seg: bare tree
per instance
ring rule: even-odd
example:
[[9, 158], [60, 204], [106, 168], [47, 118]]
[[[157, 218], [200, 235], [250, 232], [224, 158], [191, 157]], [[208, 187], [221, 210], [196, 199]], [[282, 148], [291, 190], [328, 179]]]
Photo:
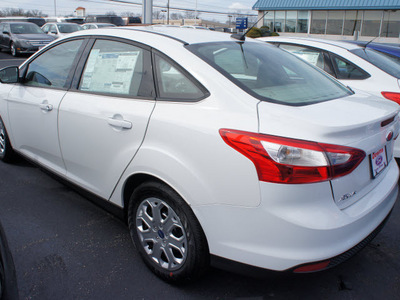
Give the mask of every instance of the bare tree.
[[0, 11], [0, 16], [4, 17], [9, 16], [18, 16], [37, 17], [43, 17], [48, 15], [43, 14], [42, 11], [34, 9], [35, 10], [29, 10], [25, 12], [24, 9], [18, 8], [6, 8]]
[[110, 15], [115, 16], [118, 15], [113, 11], [108, 11], [104, 14], [106, 15]]
[[153, 11], [152, 15], [153, 19], [164, 19], [164, 12], [163, 12], [160, 10], [153, 10]]

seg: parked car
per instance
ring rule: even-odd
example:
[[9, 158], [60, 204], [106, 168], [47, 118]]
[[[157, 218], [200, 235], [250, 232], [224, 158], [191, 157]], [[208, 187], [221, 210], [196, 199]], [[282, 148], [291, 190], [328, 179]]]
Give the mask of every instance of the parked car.
[[85, 22], [88, 23], [109, 23], [113, 24], [117, 26], [124, 26], [125, 24], [124, 19], [123, 21], [122, 17], [114, 15], [89, 15], [85, 18]]
[[[322, 69], [337, 79], [345, 85], [355, 89], [362, 90], [372, 94], [395, 102], [400, 104], [400, 61], [370, 48], [366, 48], [355, 44], [346, 42], [329, 40], [309, 38], [273, 37], [265, 37], [257, 39], [271, 43], [300, 57], [313, 65]], [[395, 157], [400, 157], [400, 139], [395, 146]]]
[[332, 267], [348, 258], [368, 243], [380, 231], [397, 199], [399, 170], [393, 158], [394, 139], [399, 135], [399, 105], [364, 93], [355, 93], [319, 69], [274, 46], [255, 40], [236, 40], [223, 33], [201, 30], [193, 34], [192, 30], [160, 26], [111, 28], [76, 32], [49, 45], [17, 67], [9, 67], [0, 71], [0, 134], [1, 138], [0, 159], [9, 163], [16, 152], [74, 184], [126, 216], [133, 242], [147, 266], [160, 277], [170, 282], [192, 280], [203, 274], [214, 259], [279, 271], [310, 272]]
[[109, 27], [116, 27], [116, 25], [109, 23], [88, 23], [81, 25], [82, 29], [86, 30], [87, 29], [95, 29]]
[[39, 27], [43, 26], [46, 22], [44, 18], [40, 17], [32, 17], [14, 16], [8, 16], [6, 17], [0, 17], [0, 22], [30, 22], [35, 24], [39, 26]]
[[0, 25], [0, 48], [5, 50], [10, 51], [13, 56], [17, 56], [21, 54], [30, 54], [35, 53], [39, 49], [43, 47], [55, 39], [55, 38], [48, 35], [43, 32], [40, 27], [33, 23], [25, 22], [2, 22]]
[[0, 299], [5, 300], [19, 300], [18, 291], [18, 287], [17, 283], [16, 272], [14, 264], [13, 257], [9, 248], [7, 238], [1, 223], [0, 221]]
[[400, 47], [396, 44], [391, 44], [379, 43], [364, 41], [358, 41], [348, 40], [345, 42], [353, 43], [365, 48], [366, 47], [373, 49], [391, 56], [395, 58], [400, 59]]
[[76, 31], [83, 30], [81, 26], [75, 23], [53, 23], [49, 22], [51, 23], [46, 23], [42, 28], [42, 29], [45, 33], [55, 37], [58, 38], [65, 35]]
[[386, 55], [369, 48], [365, 48], [356, 44], [340, 41], [310, 38], [272, 37], [265, 37], [257, 39], [271, 43], [294, 54], [325, 71], [336, 78], [344, 84], [352, 88], [366, 91], [370, 93], [396, 102], [400, 104], [400, 62], [392, 59]]

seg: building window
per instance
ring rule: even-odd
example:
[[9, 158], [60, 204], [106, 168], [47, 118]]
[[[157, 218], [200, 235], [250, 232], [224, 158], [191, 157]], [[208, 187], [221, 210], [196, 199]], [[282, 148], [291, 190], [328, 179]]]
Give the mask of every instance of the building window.
[[327, 26], [326, 34], [341, 35], [342, 35], [343, 27], [344, 11], [329, 11], [328, 13]]
[[362, 15], [362, 11], [346, 11], [345, 14], [345, 18], [343, 31], [343, 35], [354, 35], [354, 32], [356, 32], [360, 31], [361, 25]]
[[296, 32], [297, 15], [297, 11], [286, 11], [286, 19], [285, 32]]
[[326, 24], [327, 11], [312, 11], [311, 30], [310, 34], [325, 34]]
[[272, 31], [273, 31], [274, 25], [274, 11], [268, 11], [265, 15], [263, 25], [269, 27], [269, 30]]
[[309, 12], [307, 11], [298, 11], [298, 15], [296, 32], [303, 33], [307, 33], [308, 31], [308, 18]]
[[382, 27], [381, 28], [381, 32], [380, 36], [383, 37], [392, 37], [399, 38], [400, 36], [400, 10], [396, 10], [398, 11], [384, 11]]
[[383, 11], [364, 11], [364, 18], [362, 28], [362, 36], [368, 36], [375, 37], [379, 36], [382, 16]]
[[274, 31], [277, 32], [283, 32], [285, 27], [285, 11], [275, 11], [275, 22]]

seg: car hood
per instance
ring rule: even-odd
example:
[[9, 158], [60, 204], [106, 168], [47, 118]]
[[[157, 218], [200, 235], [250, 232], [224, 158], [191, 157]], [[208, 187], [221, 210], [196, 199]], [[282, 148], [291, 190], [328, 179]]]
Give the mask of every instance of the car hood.
[[15, 34], [13, 35], [19, 39], [24, 40], [44, 40], [53, 41], [54, 39], [55, 38], [51, 37], [44, 33], [42, 34], [38, 33], [40, 34]]

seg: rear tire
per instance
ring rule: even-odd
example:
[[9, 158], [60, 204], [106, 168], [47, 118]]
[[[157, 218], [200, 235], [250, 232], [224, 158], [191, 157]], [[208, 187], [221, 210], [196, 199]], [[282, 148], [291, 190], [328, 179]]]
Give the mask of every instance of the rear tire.
[[0, 159], [4, 162], [12, 162], [15, 157], [15, 153], [13, 149], [9, 140], [7, 132], [1, 117], [0, 118]]
[[199, 277], [205, 273], [209, 266], [209, 251], [205, 235], [197, 219], [192, 211], [186, 203], [176, 192], [166, 185], [162, 183], [152, 181], [141, 184], [133, 193], [129, 202], [128, 215], [128, 221], [131, 237], [135, 246], [145, 263], [151, 271], [164, 280], [171, 283], [179, 283], [193, 280]]

